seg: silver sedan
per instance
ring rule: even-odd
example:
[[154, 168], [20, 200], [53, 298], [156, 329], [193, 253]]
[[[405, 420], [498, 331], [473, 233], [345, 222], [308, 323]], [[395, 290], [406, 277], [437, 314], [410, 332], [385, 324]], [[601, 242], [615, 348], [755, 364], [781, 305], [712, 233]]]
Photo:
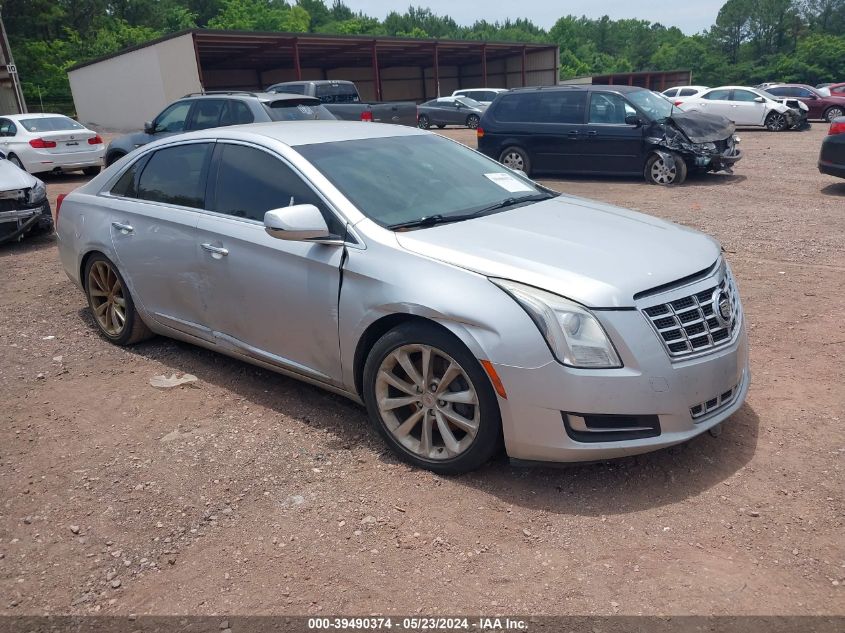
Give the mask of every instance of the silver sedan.
[[553, 192], [456, 142], [416, 129], [342, 122], [312, 121], [207, 130], [165, 139], [138, 149], [65, 198], [57, 209], [60, 258], [68, 275], [84, 292], [103, 337], [124, 346], [157, 334], [184, 340], [316, 384], [365, 405], [375, 427], [398, 456], [441, 474], [477, 469], [503, 446], [512, 459], [579, 462], [640, 453], [683, 442], [719, 424], [743, 405], [749, 383], [745, 326], [735, 281], [717, 243], [707, 236], [642, 214]]

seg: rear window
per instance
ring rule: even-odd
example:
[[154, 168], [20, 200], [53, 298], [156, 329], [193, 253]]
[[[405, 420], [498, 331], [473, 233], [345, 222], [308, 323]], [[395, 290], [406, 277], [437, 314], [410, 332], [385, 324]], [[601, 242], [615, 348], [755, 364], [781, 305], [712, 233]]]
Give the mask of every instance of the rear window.
[[264, 103], [265, 108], [273, 121], [323, 120], [332, 120], [336, 118], [322, 105], [316, 102], [314, 99], [309, 98], [306, 100], [290, 99]]
[[28, 131], [41, 133], [46, 132], [86, 129], [81, 124], [67, 117], [61, 116], [51, 117], [26, 119], [22, 119], [18, 122]]
[[566, 123], [584, 123], [586, 100], [587, 95], [586, 91], [535, 91], [537, 92], [518, 93], [506, 95], [496, 102], [495, 119], [504, 122]]
[[357, 90], [353, 84], [317, 84], [315, 90], [315, 95], [323, 103], [356, 103], [360, 100]]
[[691, 96], [695, 95], [697, 92], [697, 90], [688, 88], [680, 90], [678, 96], [684, 97]]

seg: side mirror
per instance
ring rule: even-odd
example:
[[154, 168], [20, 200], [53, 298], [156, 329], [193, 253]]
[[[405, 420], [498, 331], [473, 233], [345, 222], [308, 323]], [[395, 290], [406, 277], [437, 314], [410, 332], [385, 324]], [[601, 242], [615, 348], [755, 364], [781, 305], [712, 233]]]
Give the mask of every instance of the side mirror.
[[754, 101], [757, 103], [765, 103], [765, 98], [761, 96], [759, 96], [754, 99]]
[[267, 211], [264, 216], [265, 231], [274, 238], [291, 241], [310, 241], [328, 244], [339, 244], [343, 241], [337, 236], [330, 233], [324, 217], [317, 207], [311, 204], [299, 204]]
[[144, 132], [148, 134], [154, 134], [155, 132], [155, 126], [154, 122], [152, 122], [148, 121], [144, 123]]
[[637, 114], [627, 114], [625, 118], [625, 124], [639, 127], [643, 122]]

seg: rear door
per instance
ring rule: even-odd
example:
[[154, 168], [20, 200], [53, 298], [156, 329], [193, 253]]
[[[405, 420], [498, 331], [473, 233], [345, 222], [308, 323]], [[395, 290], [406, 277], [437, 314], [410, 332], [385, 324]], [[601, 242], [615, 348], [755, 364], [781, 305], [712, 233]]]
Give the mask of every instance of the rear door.
[[703, 111], [724, 116], [732, 120], [732, 109], [730, 101], [731, 89], [713, 89], [701, 95], [700, 99], [695, 102], [694, 107], [692, 106], [688, 109], [699, 109]]
[[252, 145], [220, 141], [217, 145], [209, 188], [210, 211], [202, 214], [198, 224], [197, 245], [203, 273], [197, 284], [204, 308], [203, 320], [210, 325], [216, 343], [222, 347], [328, 382], [340, 382], [340, 362], [337, 313], [343, 247], [272, 238], [264, 229], [263, 218], [266, 211], [295, 204], [312, 203], [322, 210], [332, 233], [345, 233], [345, 226], [297, 172], [278, 155]]
[[119, 179], [108, 195], [113, 196], [111, 227], [111, 237], [121, 272], [131, 286], [133, 295], [156, 320], [172, 328], [201, 338], [210, 339], [207, 328], [203, 327], [199, 299], [199, 264], [196, 229], [200, 209], [205, 205], [205, 189], [213, 142], [193, 142], [164, 147], [137, 160]]
[[185, 128], [188, 131], [193, 131], [212, 128], [219, 127], [223, 114], [226, 101], [222, 99], [196, 99], [188, 117]]
[[643, 142], [644, 126], [626, 123], [626, 115], [638, 115], [636, 109], [621, 96], [615, 93], [591, 92], [586, 131], [586, 141], [581, 145], [584, 149], [584, 159], [580, 164], [583, 171], [617, 174], [641, 173], [643, 168]]

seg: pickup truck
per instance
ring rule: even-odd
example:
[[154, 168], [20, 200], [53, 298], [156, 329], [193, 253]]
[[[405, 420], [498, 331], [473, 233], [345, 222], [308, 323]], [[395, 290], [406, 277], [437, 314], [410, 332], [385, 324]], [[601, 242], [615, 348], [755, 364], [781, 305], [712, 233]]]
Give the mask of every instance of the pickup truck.
[[417, 105], [413, 102], [362, 102], [356, 85], [352, 81], [338, 80], [311, 80], [309, 81], [295, 81], [279, 83], [269, 86], [265, 91], [271, 93], [292, 93], [315, 97], [337, 118], [343, 120], [368, 121], [413, 126], [417, 126]]

